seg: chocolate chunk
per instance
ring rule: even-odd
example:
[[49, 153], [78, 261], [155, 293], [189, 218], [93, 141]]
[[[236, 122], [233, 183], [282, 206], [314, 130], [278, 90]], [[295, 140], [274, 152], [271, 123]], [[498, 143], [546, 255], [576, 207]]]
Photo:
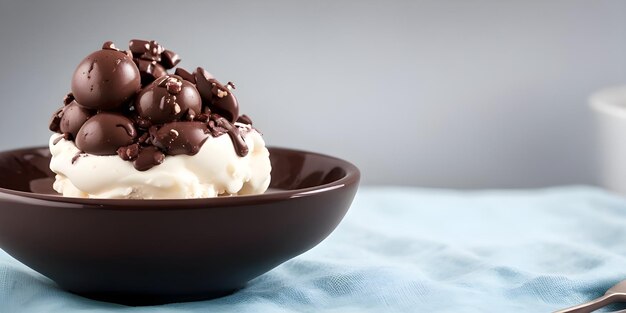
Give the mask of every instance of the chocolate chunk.
[[108, 41], [103, 44], [102, 49], [118, 51], [120, 51], [121, 50], [117, 49], [112, 41]]
[[204, 105], [210, 108], [212, 112], [220, 114], [231, 122], [235, 122], [237, 120], [239, 112], [239, 107], [237, 99], [231, 91], [234, 85], [230, 83], [225, 86], [221, 85], [216, 79], [212, 78], [208, 72], [202, 68], [198, 67], [195, 75], [197, 88]]
[[[175, 75], [168, 75], [158, 79], [141, 91], [135, 101], [135, 108], [140, 117], [149, 121], [153, 124], [159, 124], [174, 121], [180, 119], [189, 109], [199, 112], [202, 106], [200, 96], [198, 92], [193, 84]], [[167, 84], [173, 81], [180, 82], [181, 86], [179, 92], [175, 94], [170, 93], [167, 88]]]
[[196, 82], [195, 76], [184, 69], [182, 68], [176, 68], [175, 73], [175, 75], [177, 75], [184, 79], [185, 80], [191, 82], [195, 84]]
[[134, 39], [129, 41], [129, 49], [135, 57], [139, 57], [143, 54], [147, 52], [149, 48], [149, 41], [145, 40]]
[[94, 113], [78, 105], [77, 101], [73, 101], [73, 102], [66, 106], [64, 110], [63, 115], [60, 122], [60, 131], [64, 133], [69, 133], [73, 137], [70, 137], [75, 139], [80, 129], [86, 121], [94, 115]]
[[202, 97], [207, 99], [206, 101], [210, 102], [212, 99], [212, 95], [210, 92], [212, 86], [210, 81], [215, 79], [212, 74], [200, 67], [198, 67], [194, 73], [194, 76], [197, 87]]
[[141, 87], [139, 70], [132, 60], [124, 53], [113, 50], [100, 50], [91, 54], [82, 61], [75, 70], [72, 80], [72, 92], [77, 102], [82, 106], [88, 109], [101, 110], [114, 110], [119, 108], [130, 100]]
[[150, 147], [145, 147], [141, 149], [136, 159], [133, 163], [134, 167], [139, 171], [146, 171], [157, 165], [162, 164], [166, 156], [157, 148], [153, 146], [148, 146]]
[[137, 139], [137, 143], [140, 144], [148, 144], [149, 135], [148, 133], [144, 133]]
[[63, 101], [64, 105], [68, 105], [74, 101], [75, 99], [72, 93], [70, 92], [64, 97]]
[[150, 41], [134, 39], [129, 42], [129, 48], [135, 58], [157, 63], [165, 69], [170, 69], [176, 66], [181, 60], [180, 56], [173, 51], [164, 49], [164, 47], [157, 42], [153, 40]]
[[104, 112], [100, 112], [86, 121], [77, 134], [75, 141], [77, 147], [81, 150], [87, 153], [97, 155], [115, 155], [120, 147], [127, 146], [133, 143], [137, 133], [132, 121], [121, 114]]
[[210, 117], [210, 115], [205, 113], [203, 113], [196, 116], [195, 120], [198, 121], [206, 123], [209, 121]]
[[161, 62], [160, 62], [163, 66], [164, 68], [169, 69], [174, 68], [181, 60], [180, 56], [174, 52], [170, 50], [164, 50], [162, 54], [161, 55]]
[[224, 134], [228, 131], [227, 129], [219, 125], [218, 125], [217, 121], [218, 117], [220, 119], [226, 120], [216, 114], [212, 114], [209, 121], [208, 121], [207, 125], [213, 137], [218, 137]]
[[64, 107], [60, 108], [53, 114], [49, 124], [49, 129], [54, 132], [59, 133], [61, 132], [60, 128], [61, 120], [63, 115]]
[[163, 76], [167, 75], [166, 71], [161, 65], [154, 61], [145, 60], [141, 59], [135, 59], [138, 68], [141, 76], [141, 82], [142, 86], [147, 86], [155, 80]]
[[153, 40], [149, 41], [148, 45], [145, 47], [147, 48], [145, 52], [138, 58], [151, 61], [161, 62], [161, 55], [164, 50], [164, 49], [160, 44]]
[[237, 120], [238, 124], [239, 123], [250, 125], [252, 126], [252, 121], [250, 117], [244, 114], [242, 116], [241, 114]]
[[231, 90], [228, 86], [235, 86], [230, 83], [223, 87], [218, 81], [214, 81], [212, 91], [213, 95], [213, 99], [211, 107], [212, 109], [226, 118], [231, 122], [235, 122], [237, 120], [239, 113], [239, 107], [238, 102]]
[[197, 114], [193, 109], [189, 109], [186, 114], [184, 118], [185, 120], [190, 121], [196, 120], [195, 119]]
[[139, 144], [132, 144], [125, 147], [121, 147], [117, 150], [117, 154], [123, 159], [127, 161], [135, 160], [138, 156], [140, 151], [140, 147]]
[[165, 124], [159, 128], [151, 128], [150, 133], [153, 144], [163, 150], [169, 155], [178, 155], [180, 154], [193, 155], [197, 154], [204, 143], [209, 137], [209, 131], [205, 123], [199, 122], [173, 122]]
[[140, 116], [136, 115], [134, 115], [132, 119], [137, 127], [144, 130], [148, 130], [152, 125], [153, 124], [149, 121], [145, 119]]

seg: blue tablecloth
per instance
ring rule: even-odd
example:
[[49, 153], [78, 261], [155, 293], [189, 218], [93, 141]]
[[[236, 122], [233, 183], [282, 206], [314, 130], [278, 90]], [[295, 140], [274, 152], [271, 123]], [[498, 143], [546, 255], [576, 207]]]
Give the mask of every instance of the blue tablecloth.
[[592, 187], [570, 187], [517, 191], [454, 191], [388, 187], [365, 187], [360, 190], [350, 211], [336, 231], [317, 247], [250, 282], [248, 287], [230, 296], [210, 301], [171, 304], [155, 307], [129, 307], [90, 300], [64, 292], [52, 282], [24, 266], [0, 250], [0, 312], [241, 312], [548, 312], [582, 302], [601, 295], [612, 285], [626, 277], [626, 200]]

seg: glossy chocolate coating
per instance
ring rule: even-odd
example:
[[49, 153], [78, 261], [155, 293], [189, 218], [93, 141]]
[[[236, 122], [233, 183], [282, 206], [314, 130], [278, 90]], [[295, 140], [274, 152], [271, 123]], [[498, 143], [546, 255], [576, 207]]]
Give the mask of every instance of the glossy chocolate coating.
[[72, 80], [72, 93], [78, 103], [85, 108], [97, 110], [114, 110], [119, 108], [131, 99], [141, 87], [139, 70], [131, 58], [125, 53], [114, 50], [104, 49], [95, 52], [86, 57], [78, 66], [75, 71]]
[[197, 154], [204, 143], [209, 138], [210, 133], [205, 123], [199, 122], [172, 122], [163, 125], [163, 126], [157, 129], [156, 127], [151, 128], [150, 133], [152, 143], [164, 151], [169, 155], [181, 155], [179, 154], [193, 155]]
[[200, 112], [202, 107], [200, 96], [197, 90], [193, 84], [175, 75], [169, 75], [160, 78], [142, 90], [135, 100], [135, 108], [140, 117], [148, 121], [153, 124], [167, 123], [181, 118], [189, 110], [196, 112]]
[[49, 123], [49, 129], [54, 132], [58, 132], [57, 133], [61, 132], [60, 127], [60, 125], [63, 114], [64, 107], [63, 107], [61, 108], [60, 108], [53, 114]]
[[80, 128], [75, 140], [76, 146], [81, 150], [86, 153], [97, 155], [116, 155], [119, 147], [127, 146], [133, 143], [137, 135], [137, 133], [132, 121], [123, 115], [115, 113], [100, 112], [86, 121], [84, 125]]
[[196, 82], [195, 75], [190, 73], [184, 69], [182, 68], [176, 68], [175, 72], [176, 73], [174, 74], [179, 76], [185, 80], [189, 81], [195, 84]]
[[181, 60], [180, 56], [174, 52], [169, 50], [164, 50], [161, 55], [161, 65], [166, 69], [170, 69], [175, 67]]
[[155, 166], [160, 164], [164, 162], [165, 157], [164, 153], [154, 146], [142, 147], [133, 163], [134, 167], [139, 171], [145, 171], [150, 169]]
[[137, 65], [140, 73], [142, 86], [146, 86], [148, 85], [157, 79], [163, 76], [168, 75], [164, 67], [157, 62], [141, 59], [135, 59], [135, 62]]
[[141, 147], [136, 143], [127, 146], [118, 148], [117, 153], [123, 160], [128, 161], [134, 160], [138, 157], [140, 150]]
[[134, 39], [129, 41], [129, 49], [132, 53], [134, 57], [139, 57], [145, 53], [149, 48], [149, 42], [151, 41], [146, 40]]
[[[198, 67], [195, 73], [196, 83], [199, 92], [202, 98], [203, 104], [209, 107], [211, 111], [219, 114], [231, 122], [235, 122], [237, 120], [239, 113], [239, 106], [236, 98], [229, 88], [219, 83], [216, 79], [212, 78], [212, 75], [202, 68]], [[234, 89], [234, 85], [229, 83], [230, 86]]]
[[76, 138], [77, 135], [80, 129], [87, 120], [92, 117], [94, 113], [80, 106], [76, 101], [72, 101], [71, 103], [64, 107], [63, 113], [60, 122], [60, 131], [63, 133], [67, 133], [71, 134], [72, 138]]

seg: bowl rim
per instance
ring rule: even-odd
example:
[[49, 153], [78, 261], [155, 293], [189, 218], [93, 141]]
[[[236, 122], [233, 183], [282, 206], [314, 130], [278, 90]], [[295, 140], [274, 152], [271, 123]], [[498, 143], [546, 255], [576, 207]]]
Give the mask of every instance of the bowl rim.
[[[334, 160], [339, 163], [346, 173], [343, 177], [330, 183], [299, 189], [275, 191], [257, 195], [241, 195], [229, 197], [222, 197], [187, 199], [99, 199], [66, 197], [55, 195], [48, 195], [16, 190], [0, 187], [0, 198], [10, 196], [17, 200], [37, 200], [46, 202], [53, 207], [59, 204], [71, 204], [80, 205], [84, 208], [135, 210], [167, 210], [196, 209], [207, 209], [231, 206], [256, 205], [304, 197], [310, 197], [322, 193], [346, 188], [359, 183], [360, 179], [360, 170], [353, 164], [343, 159], [325, 154], [303, 150], [272, 146], [268, 146], [268, 150], [278, 150], [294, 152], [301, 154], [313, 155]], [[5, 150], [0, 151], [0, 154], [17, 153], [22, 153], [30, 151], [47, 150], [49, 147], [39, 146]]]

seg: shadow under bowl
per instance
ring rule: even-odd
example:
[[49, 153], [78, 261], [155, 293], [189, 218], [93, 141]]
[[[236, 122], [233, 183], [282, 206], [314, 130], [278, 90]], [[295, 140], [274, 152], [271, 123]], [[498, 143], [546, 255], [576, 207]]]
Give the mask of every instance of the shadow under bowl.
[[360, 174], [356, 166], [340, 159], [315, 153], [279, 148], [269, 148], [272, 167], [271, 190], [261, 195], [179, 200], [128, 200], [67, 198], [42, 192], [42, 185], [50, 190], [54, 175], [48, 168], [50, 157], [47, 147], [0, 152], [0, 247], [21, 262], [52, 280], [68, 291], [94, 299], [132, 305], [143, 305], [209, 299], [229, 294], [244, 287], [247, 282], [315, 246], [334, 230], [349, 208], [357, 190]]

